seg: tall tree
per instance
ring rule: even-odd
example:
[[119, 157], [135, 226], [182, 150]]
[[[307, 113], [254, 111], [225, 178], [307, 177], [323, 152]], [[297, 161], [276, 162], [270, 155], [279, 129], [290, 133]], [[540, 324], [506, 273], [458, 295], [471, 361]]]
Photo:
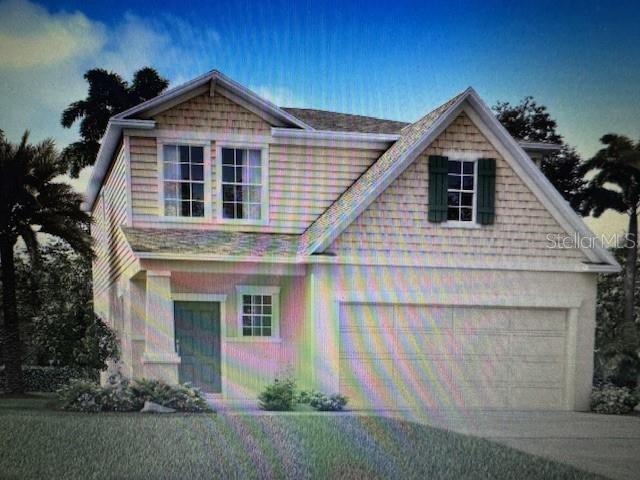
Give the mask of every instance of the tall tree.
[[508, 102], [498, 102], [493, 108], [498, 119], [514, 138], [529, 142], [537, 142], [552, 143], [561, 145], [561, 150], [544, 158], [541, 164], [541, 170], [568, 202], [576, 209], [579, 203], [586, 183], [581, 172], [581, 160], [574, 148], [565, 144], [561, 136], [557, 132], [557, 122], [552, 119], [545, 106], [538, 104], [531, 96], [527, 96], [516, 105], [512, 105]]
[[61, 123], [66, 128], [70, 128], [76, 121], [80, 120], [80, 140], [69, 145], [63, 150], [62, 159], [72, 177], [77, 177], [83, 168], [94, 164], [99, 148], [99, 143], [106, 129], [110, 117], [160, 94], [168, 85], [168, 80], [161, 78], [154, 68], [146, 67], [135, 72], [131, 85], [117, 74], [98, 68], [87, 71], [84, 76], [89, 85], [88, 95], [85, 99], [77, 101], [69, 105], [62, 114]]
[[583, 173], [596, 172], [589, 181], [580, 206], [582, 213], [598, 217], [606, 210], [613, 210], [628, 216], [628, 226], [625, 246], [624, 310], [625, 336], [631, 345], [635, 345], [638, 339], [634, 313], [638, 252], [638, 215], [640, 211], [640, 170], [637, 166], [640, 162], [640, 142], [635, 143], [627, 137], [615, 134], [606, 134], [600, 140], [605, 147], [599, 150], [596, 155], [584, 164]]
[[50, 139], [36, 145], [28, 144], [28, 131], [23, 136], [19, 145], [11, 144], [0, 130], [0, 256], [2, 287], [3, 331], [2, 342], [7, 388], [12, 394], [24, 391], [22, 372], [22, 348], [16, 299], [16, 284], [14, 248], [19, 238], [23, 240], [35, 262], [38, 257], [38, 232], [60, 238], [81, 254], [92, 255], [91, 241], [88, 233], [89, 215], [81, 210], [82, 196], [74, 191], [69, 184], [54, 181], [56, 177], [66, 172]]

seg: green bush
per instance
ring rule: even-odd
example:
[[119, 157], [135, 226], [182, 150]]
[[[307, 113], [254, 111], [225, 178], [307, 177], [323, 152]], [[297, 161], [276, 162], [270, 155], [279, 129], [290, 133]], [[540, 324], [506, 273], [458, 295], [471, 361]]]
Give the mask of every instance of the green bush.
[[[70, 367], [28, 366], [23, 366], [23, 376], [25, 384], [25, 390], [29, 392], [54, 392], [67, 385], [73, 380], [93, 380], [97, 379], [97, 371]], [[0, 391], [3, 390], [5, 380], [4, 375], [4, 369], [0, 367]]]
[[95, 413], [103, 410], [102, 399], [102, 388], [97, 384], [93, 382], [84, 380], [74, 380], [57, 391], [58, 397], [64, 410]]
[[141, 380], [131, 383], [119, 373], [111, 376], [105, 386], [100, 386], [95, 383], [84, 381], [75, 381], [59, 390], [58, 395], [63, 409], [71, 411], [91, 412], [112, 411], [118, 412], [131, 411], [139, 411], [144, 405], [145, 401], [150, 401], [179, 411], [194, 412], [204, 412], [210, 410], [201, 392], [187, 384], [179, 385], [169, 385], [162, 381], [150, 380]]
[[291, 410], [296, 396], [296, 380], [289, 376], [281, 378], [276, 378], [273, 383], [265, 387], [264, 391], [261, 392], [258, 397], [259, 403], [259, 407], [264, 410], [275, 411], [287, 411]]
[[612, 414], [623, 414], [630, 413], [638, 403], [638, 398], [628, 387], [618, 387], [609, 383], [606, 383], [594, 386], [591, 396], [591, 410], [597, 413]]
[[309, 401], [311, 407], [319, 411], [341, 411], [348, 402], [347, 398], [337, 393], [329, 396], [321, 392], [312, 392]]
[[207, 403], [200, 390], [193, 387], [189, 384], [173, 385], [169, 385], [163, 381], [143, 379], [137, 381], [132, 384], [131, 389], [135, 398], [139, 400], [143, 405], [145, 401], [150, 401], [179, 411], [198, 412], [202, 412], [210, 410]]

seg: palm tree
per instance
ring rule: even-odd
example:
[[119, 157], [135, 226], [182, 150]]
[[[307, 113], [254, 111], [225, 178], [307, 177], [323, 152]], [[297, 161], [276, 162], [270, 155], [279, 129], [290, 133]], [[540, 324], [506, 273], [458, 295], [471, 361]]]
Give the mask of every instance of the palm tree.
[[160, 76], [153, 68], [146, 67], [135, 72], [131, 85], [124, 80], [118, 74], [97, 68], [87, 71], [84, 76], [89, 85], [88, 95], [85, 99], [77, 101], [69, 105], [62, 114], [61, 123], [65, 128], [69, 128], [80, 118], [80, 141], [72, 143], [63, 150], [62, 158], [72, 177], [76, 177], [83, 168], [94, 164], [99, 148], [99, 143], [106, 129], [110, 117], [142, 102], [159, 95], [168, 85], [168, 81]]
[[581, 212], [598, 217], [605, 211], [610, 209], [629, 216], [627, 237], [625, 242], [624, 311], [624, 336], [629, 345], [637, 344], [637, 332], [634, 315], [636, 277], [638, 254], [638, 215], [640, 211], [640, 149], [640, 142], [635, 143], [625, 136], [608, 133], [599, 140], [606, 146], [598, 151], [595, 156], [584, 164], [584, 173], [595, 170], [595, 175], [590, 179], [581, 203]]
[[38, 233], [48, 234], [64, 240], [75, 250], [84, 255], [92, 255], [91, 241], [88, 231], [90, 216], [81, 209], [82, 197], [67, 184], [54, 180], [66, 171], [59, 159], [52, 140], [46, 140], [36, 145], [28, 144], [28, 131], [23, 136], [19, 145], [9, 143], [0, 129], [0, 255], [2, 290], [2, 310], [4, 321], [4, 329], [2, 341], [7, 388], [10, 393], [21, 393], [24, 389], [22, 373], [22, 350], [16, 301], [14, 248], [19, 238], [23, 240], [33, 260], [37, 262], [38, 248]]

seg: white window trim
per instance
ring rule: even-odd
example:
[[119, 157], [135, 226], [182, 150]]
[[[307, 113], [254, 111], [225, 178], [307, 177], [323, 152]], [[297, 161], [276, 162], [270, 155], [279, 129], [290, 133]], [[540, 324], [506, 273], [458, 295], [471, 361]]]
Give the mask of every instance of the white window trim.
[[[189, 223], [199, 223], [204, 220], [212, 218], [211, 173], [212, 169], [211, 162], [211, 144], [207, 141], [187, 140], [164, 138], [157, 138], [157, 162], [159, 175], [158, 186], [158, 200], [159, 216], [162, 220], [169, 221], [175, 221]], [[203, 147], [204, 192], [204, 217], [189, 217], [176, 215], [176, 216], [165, 215], [164, 176], [164, 145], [177, 145]]]
[[472, 210], [472, 221], [454, 221], [448, 220], [441, 223], [442, 226], [448, 228], [481, 228], [481, 225], [477, 223], [477, 200], [478, 178], [478, 160], [483, 156], [481, 152], [457, 151], [445, 151], [442, 155], [448, 158], [448, 161], [455, 161], [474, 162], [474, 184]]
[[[236, 341], [257, 342], [278, 342], [281, 340], [280, 335], [280, 287], [260, 286], [236, 285], [237, 331], [237, 336], [232, 340]], [[243, 304], [242, 295], [270, 295], [272, 298], [272, 335], [269, 337], [247, 336], [243, 336], [242, 327], [242, 316]]]
[[[263, 143], [239, 142], [232, 142], [222, 141], [216, 143], [216, 188], [215, 192], [216, 198], [216, 219], [218, 223], [236, 225], [249, 225], [264, 226], [269, 224], [269, 152], [268, 145]], [[262, 174], [261, 207], [262, 219], [232, 219], [224, 218], [223, 213], [222, 190], [222, 148], [244, 149], [261, 150], [261, 156]]]

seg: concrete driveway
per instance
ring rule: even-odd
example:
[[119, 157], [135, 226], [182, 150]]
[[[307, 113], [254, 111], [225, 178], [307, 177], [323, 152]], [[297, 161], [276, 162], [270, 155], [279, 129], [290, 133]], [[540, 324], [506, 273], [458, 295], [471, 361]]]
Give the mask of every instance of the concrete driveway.
[[614, 479], [640, 479], [640, 416], [621, 416], [571, 412], [470, 412], [431, 411], [418, 414], [398, 412], [387, 412], [390, 415], [465, 434], [479, 436], [536, 455], [545, 457]]
[[[353, 410], [343, 414], [386, 416], [425, 424], [431, 426], [488, 439], [528, 453], [544, 457], [613, 479], [640, 479], [640, 415], [626, 415], [622, 416], [572, 412], [540, 412], [524, 411], [518, 412], [437, 410], [416, 412], [410, 411], [389, 411]], [[259, 410], [254, 402], [243, 404], [232, 404], [208, 399], [215, 410], [231, 414], [300, 414], [284, 412], [266, 412]]]

